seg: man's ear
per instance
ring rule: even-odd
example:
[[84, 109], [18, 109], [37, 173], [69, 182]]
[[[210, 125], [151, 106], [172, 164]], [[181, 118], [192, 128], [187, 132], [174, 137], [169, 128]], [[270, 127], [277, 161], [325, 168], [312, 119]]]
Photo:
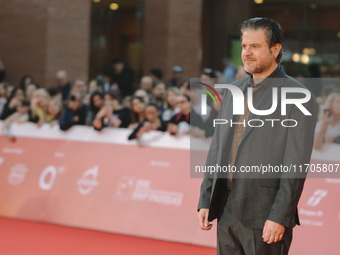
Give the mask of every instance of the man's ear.
[[282, 44], [278, 43], [276, 44], [272, 47], [272, 51], [275, 57], [276, 58], [279, 54], [282, 48]]

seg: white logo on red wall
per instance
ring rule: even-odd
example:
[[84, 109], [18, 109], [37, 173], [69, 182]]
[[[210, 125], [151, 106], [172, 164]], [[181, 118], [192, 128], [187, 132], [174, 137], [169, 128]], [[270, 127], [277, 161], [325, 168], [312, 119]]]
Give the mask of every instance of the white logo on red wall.
[[56, 168], [56, 167], [52, 165], [47, 167], [46, 167], [41, 174], [39, 180], [39, 187], [43, 190], [51, 190], [54, 184], [58, 174], [60, 174], [64, 172], [64, 168], [62, 167]]
[[24, 180], [27, 172], [28, 170], [26, 165], [22, 164], [16, 164], [18, 165], [14, 165], [11, 169], [7, 179], [9, 183], [9, 184], [13, 185], [17, 185], [21, 184]]
[[116, 199], [120, 199], [146, 202], [150, 202], [159, 204], [172, 205], [178, 206], [182, 204], [183, 197], [183, 193], [163, 190], [157, 190], [151, 188], [151, 180], [139, 179], [132, 177], [122, 177], [118, 184], [118, 187], [115, 195]]
[[327, 190], [317, 189], [319, 190], [315, 190], [312, 196], [308, 199], [307, 204], [308, 206], [312, 206], [313, 207], [319, 204], [322, 199], [325, 198], [328, 192]]
[[6, 160], [2, 157], [0, 157], [0, 164], [1, 166], [4, 162]]
[[77, 181], [78, 187], [80, 194], [85, 195], [89, 194], [93, 189], [96, 186], [98, 186], [97, 175], [98, 177], [98, 170], [99, 172], [98, 166], [93, 166], [95, 167], [91, 168], [85, 172], [81, 178]]
[[135, 177], [129, 177], [125, 176], [121, 178], [118, 184], [118, 187], [115, 195], [116, 199], [127, 200], [130, 198], [133, 192], [135, 187], [136, 179]]

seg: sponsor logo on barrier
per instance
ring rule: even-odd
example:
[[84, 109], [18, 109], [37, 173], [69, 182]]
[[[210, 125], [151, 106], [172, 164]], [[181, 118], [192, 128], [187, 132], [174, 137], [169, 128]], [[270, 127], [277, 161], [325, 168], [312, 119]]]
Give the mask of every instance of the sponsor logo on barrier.
[[64, 168], [62, 167], [56, 168], [56, 167], [52, 165], [47, 167], [46, 167], [41, 174], [39, 180], [39, 187], [43, 190], [51, 190], [55, 182], [57, 175], [62, 173], [64, 172]]
[[299, 212], [300, 215], [304, 215], [312, 217], [321, 217], [323, 216], [323, 212], [322, 210], [318, 210], [314, 211], [310, 210], [301, 209]]
[[318, 227], [322, 227], [324, 225], [322, 221], [316, 221], [310, 220], [302, 219], [300, 220], [301, 224], [306, 225], [314, 226]]
[[2, 157], [0, 157], [0, 164], [1, 166], [4, 162], [6, 160]]
[[168, 162], [153, 160], [151, 160], [150, 163], [151, 166], [164, 167], [168, 167], [166, 168], [170, 167], [170, 163]]
[[134, 177], [123, 176], [120, 180], [118, 184], [118, 187], [116, 191], [115, 198], [118, 199], [122, 200], [126, 200], [130, 199], [134, 189], [135, 188], [136, 178]]
[[318, 190], [315, 190], [312, 196], [308, 199], [307, 204], [309, 206], [313, 207], [319, 204], [322, 199], [325, 198], [328, 193], [328, 191], [326, 190], [320, 189], [316, 189]]
[[78, 192], [79, 190], [80, 194], [85, 195], [89, 194], [93, 189], [94, 187], [98, 186], [98, 183], [97, 178], [99, 169], [98, 166], [94, 166], [94, 167], [87, 170], [83, 175], [77, 182], [78, 188]]
[[183, 193], [179, 192], [168, 191], [162, 190], [156, 190], [151, 188], [151, 180], [139, 179], [132, 177], [127, 177], [125, 176], [119, 181], [115, 196], [116, 199], [129, 200], [146, 202], [150, 202], [160, 204], [180, 206], [182, 203], [183, 197]]
[[[322, 210], [313, 210], [301, 208], [299, 212], [301, 216], [310, 217], [310, 219], [303, 218], [301, 219], [301, 223], [307, 225], [319, 227], [321, 227], [325, 224], [320, 220], [323, 218], [324, 214]], [[320, 189], [316, 189], [318, 190], [315, 190], [312, 196], [307, 200], [306, 204], [310, 207], [314, 207], [320, 204], [321, 200], [327, 196], [328, 192], [328, 190]]]
[[23, 154], [23, 149], [17, 148], [3, 148], [3, 153], [8, 154]]
[[55, 152], [54, 155], [54, 157], [59, 158], [64, 158], [65, 156], [66, 155], [62, 152]]
[[20, 184], [25, 180], [26, 174], [28, 170], [27, 166], [23, 164], [15, 164], [11, 169], [7, 179], [9, 184], [14, 186]]
[[325, 182], [328, 183], [336, 184], [340, 184], [340, 179], [330, 178], [325, 178]]

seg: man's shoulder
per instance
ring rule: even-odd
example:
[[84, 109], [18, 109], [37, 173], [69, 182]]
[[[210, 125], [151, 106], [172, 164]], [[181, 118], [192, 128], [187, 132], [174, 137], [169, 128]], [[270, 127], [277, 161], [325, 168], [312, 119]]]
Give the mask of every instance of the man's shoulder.
[[239, 87], [243, 85], [249, 81], [250, 76], [247, 76], [247, 77], [237, 80], [234, 81], [233, 80], [232, 85], [238, 86]]
[[[247, 76], [247, 77], [237, 80], [234, 81], [230, 83], [230, 84], [235, 86], [241, 89], [243, 89], [241, 88], [245, 86], [243, 85], [249, 82], [249, 80], [250, 76]], [[226, 89], [224, 89], [223, 96], [223, 98], [226, 97], [227, 93], [228, 95], [228, 90]]]
[[294, 87], [308, 89], [306, 86], [292, 77], [287, 75], [284, 79], [285, 79], [285, 81], [284, 86], [287, 87]]

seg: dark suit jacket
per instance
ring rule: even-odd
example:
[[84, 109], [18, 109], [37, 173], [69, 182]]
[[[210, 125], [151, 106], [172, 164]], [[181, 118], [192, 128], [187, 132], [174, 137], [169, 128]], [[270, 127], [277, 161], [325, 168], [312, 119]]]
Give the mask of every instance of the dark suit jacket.
[[[266, 220], [268, 219], [291, 228], [299, 223], [297, 211], [297, 205], [303, 189], [306, 173], [292, 173], [265, 174], [257, 173], [251, 174], [233, 173], [232, 191], [229, 198], [225, 173], [206, 174], [202, 182], [198, 208], [209, 208], [209, 222], [222, 215], [224, 206], [228, 198], [231, 199], [233, 209], [235, 214], [243, 225], [255, 229], [262, 229]], [[305, 88], [303, 85], [285, 74], [281, 67], [275, 78], [254, 107], [259, 110], [265, 110], [270, 108], [272, 104], [272, 87], [278, 87], [278, 106], [275, 112], [267, 116], [257, 116], [251, 113], [248, 119], [279, 119], [272, 128], [270, 122], [261, 127], [251, 127], [247, 126], [240, 143], [235, 162], [237, 169], [241, 166], [257, 166], [264, 165], [281, 166], [297, 166], [309, 163], [313, 146], [314, 132], [317, 119], [317, 106], [313, 98], [303, 105], [312, 115], [307, 117], [294, 105], [288, 103], [286, 116], [281, 116], [281, 87], [292, 87]], [[228, 165], [231, 145], [233, 138], [233, 129], [228, 125], [217, 125], [207, 157], [206, 166]], [[219, 118], [228, 120], [233, 119], [232, 107], [233, 97], [228, 89], [223, 98], [222, 107]], [[284, 119], [295, 119], [299, 124], [295, 127], [284, 127], [279, 123]], [[234, 82], [234, 84], [245, 92], [250, 77]], [[301, 93], [289, 93], [288, 98], [301, 97]], [[251, 125], [257, 125], [253, 121]]]

